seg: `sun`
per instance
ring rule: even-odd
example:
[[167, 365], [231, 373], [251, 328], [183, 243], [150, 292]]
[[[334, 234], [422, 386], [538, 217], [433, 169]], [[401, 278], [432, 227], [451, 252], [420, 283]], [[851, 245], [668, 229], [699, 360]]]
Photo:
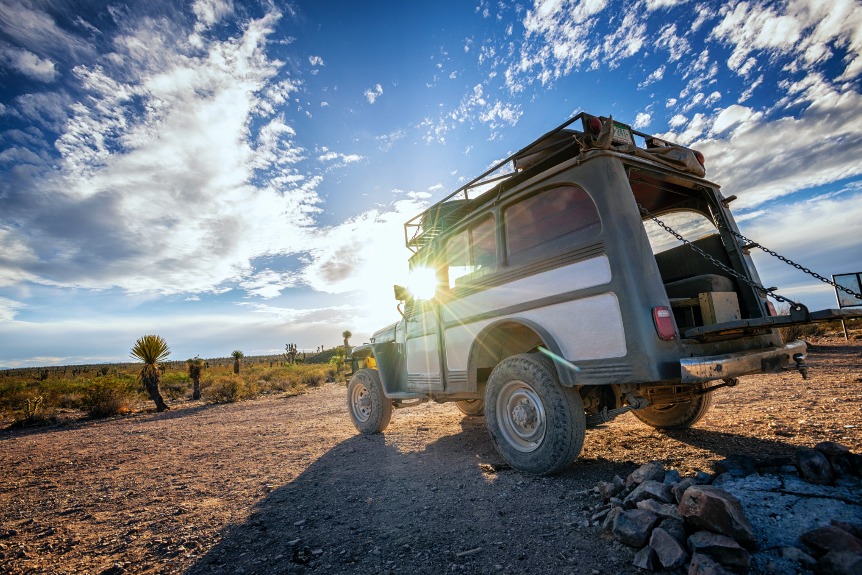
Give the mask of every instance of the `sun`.
[[425, 267], [417, 267], [412, 270], [408, 276], [407, 287], [415, 298], [419, 300], [428, 300], [434, 297], [438, 283], [436, 273], [434, 269]]

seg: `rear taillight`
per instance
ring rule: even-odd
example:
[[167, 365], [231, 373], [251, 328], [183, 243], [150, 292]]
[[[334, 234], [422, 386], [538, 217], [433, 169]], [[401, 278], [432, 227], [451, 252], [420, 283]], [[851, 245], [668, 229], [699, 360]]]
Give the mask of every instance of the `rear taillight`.
[[703, 166], [705, 166], [705, 158], [702, 153], [696, 150], [694, 150], [694, 154], [698, 162]]
[[767, 301], [767, 308], [769, 316], [773, 317], [778, 315], [778, 314], [772, 302], [771, 301]]
[[602, 127], [602, 123], [600, 119], [595, 117], [589, 117], [589, 126], [592, 131], [596, 133], [601, 132]]
[[670, 308], [665, 306], [661, 306], [653, 308], [653, 318], [657, 333], [660, 339], [667, 341], [676, 338], [676, 331], [675, 324], [672, 312]]

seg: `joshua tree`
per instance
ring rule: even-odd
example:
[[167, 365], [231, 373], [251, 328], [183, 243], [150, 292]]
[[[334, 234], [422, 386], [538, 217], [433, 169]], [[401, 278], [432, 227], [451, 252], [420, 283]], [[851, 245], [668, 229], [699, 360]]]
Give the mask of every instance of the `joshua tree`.
[[342, 334], [343, 339], [344, 343], [344, 347], [345, 355], [349, 355], [351, 351], [351, 348], [348, 341], [352, 334], [349, 330], [345, 330]]
[[296, 361], [297, 357], [297, 349], [296, 344], [286, 344], [285, 348], [286, 350], [283, 356], [287, 364], [293, 365]]
[[200, 399], [201, 395], [200, 383], [200, 379], [204, 365], [203, 360], [197, 357], [186, 360], [188, 368], [189, 375], [193, 383], [193, 399]]
[[160, 335], [146, 335], [137, 340], [131, 351], [131, 356], [145, 362], [139, 376], [150, 397], [155, 403], [158, 412], [170, 410], [160, 393], [159, 388], [161, 373], [159, 369], [159, 362], [164, 360], [171, 353], [166, 342]]
[[238, 350], [234, 350], [231, 355], [234, 359], [234, 373], [239, 375], [240, 369], [240, 359], [244, 357], [243, 351]]

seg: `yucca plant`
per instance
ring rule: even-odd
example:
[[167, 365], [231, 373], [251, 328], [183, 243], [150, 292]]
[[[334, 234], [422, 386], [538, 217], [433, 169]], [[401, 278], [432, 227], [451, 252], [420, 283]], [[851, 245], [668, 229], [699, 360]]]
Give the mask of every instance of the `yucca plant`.
[[170, 410], [160, 393], [159, 386], [161, 379], [161, 372], [159, 368], [159, 362], [167, 358], [171, 353], [166, 342], [160, 335], [146, 335], [137, 340], [131, 352], [131, 356], [145, 362], [139, 376], [149, 396], [155, 403], [158, 412]]
[[244, 357], [244, 353], [239, 350], [234, 350], [231, 355], [234, 359], [234, 373], [239, 375], [240, 369], [240, 359]]
[[197, 357], [186, 360], [188, 368], [189, 376], [192, 380], [193, 384], [193, 399], [200, 399], [201, 395], [201, 391], [200, 380], [204, 364], [203, 360]]

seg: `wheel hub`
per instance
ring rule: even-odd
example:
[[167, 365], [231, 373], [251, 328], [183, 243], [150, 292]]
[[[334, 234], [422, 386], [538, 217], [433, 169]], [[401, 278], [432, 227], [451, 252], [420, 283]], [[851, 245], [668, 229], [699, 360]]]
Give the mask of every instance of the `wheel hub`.
[[504, 385], [497, 399], [496, 410], [497, 418], [503, 439], [515, 449], [525, 453], [535, 451], [541, 444], [545, 436], [546, 422], [542, 400], [534, 389], [524, 382], [515, 380]]
[[354, 389], [352, 401], [354, 412], [358, 420], [365, 421], [370, 417], [372, 409], [372, 401], [368, 390], [365, 386], [359, 385]]

